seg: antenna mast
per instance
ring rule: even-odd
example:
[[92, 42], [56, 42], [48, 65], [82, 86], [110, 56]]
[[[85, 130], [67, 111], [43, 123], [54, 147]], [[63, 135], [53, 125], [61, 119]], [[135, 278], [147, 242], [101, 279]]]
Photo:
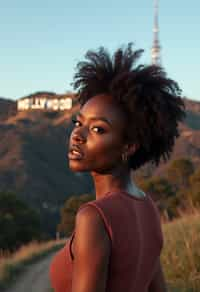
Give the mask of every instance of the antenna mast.
[[152, 60], [152, 64], [159, 65], [161, 65], [161, 58], [160, 54], [161, 48], [159, 41], [159, 37], [158, 36], [159, 32], [158, 19], [158, 1], [160, 0], [154, 0], [154, 19], [153, 36], [153, 44], [151, 52]]

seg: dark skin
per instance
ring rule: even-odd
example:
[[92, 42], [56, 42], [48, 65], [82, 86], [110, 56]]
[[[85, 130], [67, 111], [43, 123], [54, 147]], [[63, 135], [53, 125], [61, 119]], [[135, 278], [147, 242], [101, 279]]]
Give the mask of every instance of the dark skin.
[[[69, 146], [78, 145], [84, 156], [80, 159], [74, 159], [69, 157], [69, 166], [71, 170], [80, 172], [83, 171], [89, 171], [93, 177], [97, 199], [104, 197], [108, 191], [123, 190], [134, 196], [141, 196], [141, 192], [133, 183], [131, 177], [131, 172], [126, 163], [122, 162], [122, 152], [128, 156], [134, 153], [139, 146], [125, 140], [123, 131], [128, 130], [128, 124], [125, 115], [115, 100], [110, 95], [97, 95], [86, 102], [81, 109], [76, 121], [75, 127], [71, 134]], [[106, 291], [106, 284], [109, 260], [111, 249], [111, 241], [98, 212], [89, 205], [78, 212], [75, 226], [76, 234], [72, 246], [74, 257], [73, 265], [72, 292], [102, 292]], [[150, 292], [159, 292], [166, 291], [161, 266], [162, 265], [158, 264], [156, 275], [149, 289]]]

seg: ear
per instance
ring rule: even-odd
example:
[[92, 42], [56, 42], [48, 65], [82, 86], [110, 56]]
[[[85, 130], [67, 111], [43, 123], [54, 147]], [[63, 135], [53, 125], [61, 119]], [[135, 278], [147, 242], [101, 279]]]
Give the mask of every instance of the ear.
[[124, 152], [128, 155], [126, 156], [130, 156], [134, 154], [139, 147], [139, 144], [137, 143], [128, 143], [130, 144], [126, 144], [124, 148]]

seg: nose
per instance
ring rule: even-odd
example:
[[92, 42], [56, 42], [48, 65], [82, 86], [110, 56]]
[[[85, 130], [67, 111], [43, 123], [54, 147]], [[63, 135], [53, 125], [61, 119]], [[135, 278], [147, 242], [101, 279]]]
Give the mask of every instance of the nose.
[[84, 143], [86, 140], [86, 136], [81, 131], [75, 130], [74, 130], [71, 135], [71, 140], [75, 142], [82, 143]]

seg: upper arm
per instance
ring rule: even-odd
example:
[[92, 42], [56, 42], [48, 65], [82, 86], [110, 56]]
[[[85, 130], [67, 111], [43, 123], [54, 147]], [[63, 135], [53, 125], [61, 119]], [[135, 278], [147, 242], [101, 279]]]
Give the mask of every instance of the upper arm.
[[74, 259], [73, 264], [72, 287], [72, 292], [102, 292], [106, 291], [106, 284], [110, 252], [110, 240], [108, 235], [106, 231], [102, 220], [100, 216], [96, 210], [91, 206], [86, 206], [77, 213], [76, 220], [76, 227], [75, 225], [76, 234], [74, 238]]
[[155, 272], [152, 280], [148, 289], [148, 292], [166, 292], [167, 290], [165, 281], [160, 260], [160, 258], [159, 257], [157, 264]]

